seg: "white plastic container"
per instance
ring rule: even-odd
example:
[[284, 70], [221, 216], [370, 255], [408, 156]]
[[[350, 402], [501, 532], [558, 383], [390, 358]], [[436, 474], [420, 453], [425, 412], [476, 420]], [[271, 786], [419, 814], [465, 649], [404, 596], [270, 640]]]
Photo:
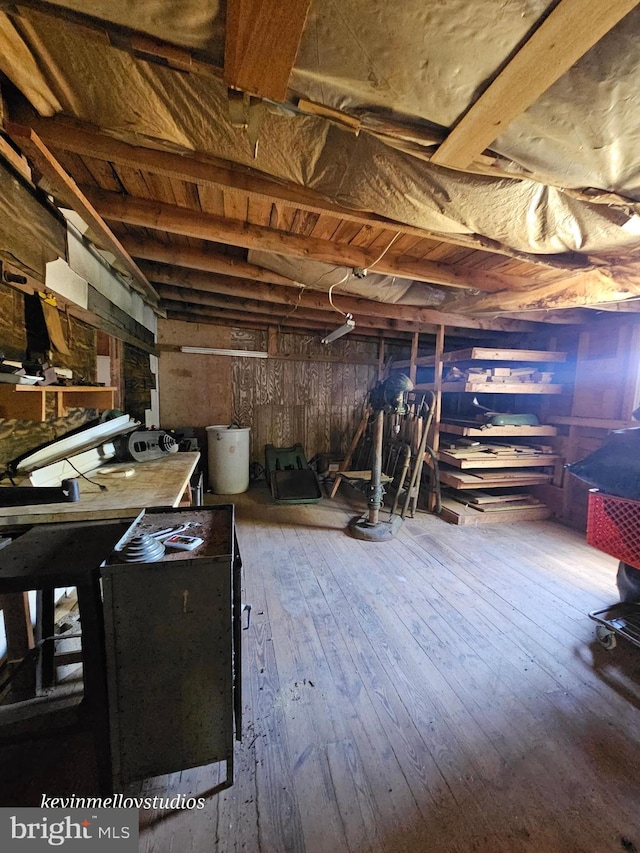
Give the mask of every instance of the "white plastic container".
[[211, 488], [214, 493], [224, 495], [241, 493], [247, 491], [249, 484], [249, 463], [250, 429], [223, 425], [213, 425], [206, 428], [208, 440], [208, 460], [209, 482]]

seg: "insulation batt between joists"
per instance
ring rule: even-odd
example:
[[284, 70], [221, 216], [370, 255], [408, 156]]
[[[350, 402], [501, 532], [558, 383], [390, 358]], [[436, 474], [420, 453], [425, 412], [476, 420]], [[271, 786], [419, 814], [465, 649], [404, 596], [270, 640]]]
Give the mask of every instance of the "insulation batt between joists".
[[[214, 78], [181, 73], [136, 58], [51, 17], [27, 13], [34, 38], [27, 43], [8, 17], [0, 16], [0, 67], [35, 104], [47, 92], [50, 103], [58, 102], [67, 115], [89, 122], [132, 144], [146, 143], [176, 151], [208, 153], [314, 189], [351, 209], [373, 210], [387, 218], [443, 233], [478, 233], [522, 251], [537, 253], [606, 252], [638, 246], [639, 236], [623, 228], [629, 217], [604, 205], [590, 204], [525, 178], [516, 180], [450, 171], [425, 163], [423, 147], [366, 133], [366, 111], [389, 108], [388, 98], [393, 97], [395, 110], [416, 123], [427, 121], [446, 126], [466, 108], [479, 83], [490, 76], [546, 8], [547, 3], [530, 3], [523, 18], [521, 4], [505, 5], [496, 19], [495, 4], [485, 0], [472, 6], [459, 0], [442, 7], [413, 2], [400, 13], [380, 0], [350, 0], [341, 7], [341, 15], [354, 23], [360, 39], [345, 52], [342, 41], [348, 31], [328, 19], [328, 8], [311, 12], [292, 82], [312, 100], [315, 92], [306, 69], [310, 35], [318, 26], [327, 39], [323, 43], [324, 72], [318, 78], [326, 103], [364, 111], [363, 131], [357, 137], [325, 120], [271, 107], [264, 112], [257, 158], [241, 131], [229, 125], [226, 87]], [[638, 28], [638, 16], [632, 13], [604, 41], [596, 62], [580, 67], [580, 110], [574, 107], [574, 87], [545, 114], [542, 103], [556, 91], [554, 86], [536, 106], [539, 119], [528, 150], [524, 132], [510, 152], [563, 175], [584, 170], [575, 185], [617, 190], [640, 172], [636, 145], [624, 146], [624, 139], [634, 140], [640, 133], [640, 111], [633, 108], [639, 73], [625, 48]], [[27, 44], [42, 73], [38, 80], [13, 59]], [[455, 55], [464, 49], [464, 59], [453, 79], [443, 45]], [[546, 164], [543, 142], [550, 140], [563, 155]], [[342, 88], [369, 77], [379, 85], [366, 84], [347, 98]], [[396, 63], [393, 88], [386, 82], [390, 62]], [[591, 142], [575, 151], [575, 134]], [[426, 37], [428, 45], [412, 52], [411, 44]], [[615, 110], [608, 93], [611, 84], [616, 89]], [[428, 64], [430, 85], [420, 85]], [[627, 192], [640, 198], [640, 188], [629, 186]], [[341, 69], [347, 53], [355, 58]], [[604, 116], [605, 96], [611, 119]], [[622, 49], [618, 65], [614, 48]]]

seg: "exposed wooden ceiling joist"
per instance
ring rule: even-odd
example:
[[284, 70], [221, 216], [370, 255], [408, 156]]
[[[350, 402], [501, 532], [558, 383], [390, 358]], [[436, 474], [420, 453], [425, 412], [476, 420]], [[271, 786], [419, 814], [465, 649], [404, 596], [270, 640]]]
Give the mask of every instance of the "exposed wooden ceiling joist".
[[[195, 291], [233, 297], [247, 297], [292, 307], [298, 305], [305, 308], [319, 310], [331, 309], [326, 294], [319, 292], [237, 279], [195, 271], [189, 272], [170, 266], [145, 264], [144, 268], [151, 279], [159, 285], [170, 285], [182, 288], [187, 292]], [[383, 303], [334, 291], [334, 300], [340, 309], [358, 315], [406, 321], [414, 321], [418, 324], [455, 326], [459, 328], [482, 329], [497, 331], [529, 332], [537, 330], [535, 324], [507, 319], [489, 320], [480, 320], [437, 310], [412, 306]]]
[[[164, 304], [179, 302], [207, 306], [226, 311], [245, 312], [249, 316], [268, 316], [271, 322], [278, 323], [289, 316], [294, 316], [309, 323], [311, 328], [315, 328], [319, 331], [339, 327], [344, 321], [344, 317], [336, 311], [332, 311], [327, 301], [324, 311], [302, 306], [287, 307], [259, 299], [252, 299], [239, 295], [235, 297], [222, 296], [165, 285], [159, 285], [159, 290]], [[363, 330], [395, 330], [412, 331], [423, 325], [413, 321], [388, 318], [375, 318], [360, 314], [356, 320], [356, 328]], [[434, 331], [435, 325], [425, 326], [424, 331]]]
[[54, 196], [75, 211], [96, 234], [104, 249], [112, 252], [132, 277], [132, 285], [152, 303], [157, 304], [158, 296], [145, 276], [115, 235], [71, 177], [67, 173], [42, 141], [32, 129], [10, 123], [6, 126], [8, 133], [49, 184]]
[[290, 285], [296, 284], [293, 280], [267, 269], [240, 259], [213, 251], [204, 251], [184, 246], [169, 245], [153, 240], [139, 240], [124, 235], [121, 239], [122, 245], [136, 258], [173, 265], [180, 267], [275, 284]]
[[179, 207], [88, 187], [83, 187], [84, 192], [104, 218], [205, 240], [314, 260], [334, 265], [366, 269], [379, 273], [419, 281], [489, 292], [527, 287], [528, 281], [516, 277], [486, 273], [477, 269], [461, 270], [449, 265], [403, 255], [394, 255], [390, 252], [383, 257], [351, 245], [279, 231], [272, 228], [253, 225]]
[[610, 0], [586, 3], [582, 0], [561, 0], [462, 118], [433, 155], [430, 162], [451, 168], [464, 169], [496, 139], [512, 120], [523, 112], [611, 29], [638, 4], [638, 0]]
[[224, 69], [224, 79], [229, 86], [259, 97], [282, 101], [286, 98], [289, 78], [294, 65], [311, 0], [227, 0]]
[[[285, 310], [278, 310], [278, 306], [263, 302], [245, 299], [221, 299], [211, 295], [193, 292], [185, 293], [178, 288], [162, 286], [163, 302], [168, 312], [177, 308], [183, 310], [193, 310], [194, 305], [200, 311], [218, 312], [221, 318], [228, 321], [242, 319], [282, 326], [290, 324], [294, 319], [306, 328], [320, 336], [342, 324], [345, 319], [339, 313], [315, 311], [307, 309]], [[403, 332], [408, 333], [420, 332], [433, 333], [437, 327], [407, 320], [379, 319], [364, 316], [356, 318], [356, 329], [359, 334], [379, 335], [383, 333]]]
[[181, 154], [144, 147], [137, 147], [101, 133], [94, 128], [70, 122], [63, 117], [43, 118], [29, 115], [29, 120], [34, 129], [49, 147], [147, 171], [173, 179], [221, 188], [226, 191], [243, 193], [252, 198], [277, 202], [281, 204], [321, 215], [327, 215], [368, 226], [399, 230], [422, 238], [515, 258], [539, 266], [571, 270], [589, 265], [589, 259], [577, 253], [564, 253], [560, 256], [538, 255], [515, 250], [489, 238], [479, 235], [443, 234], [398, 222], [370, 212], [352, 210], [327, 200], [314, 190], [288, 182], [273, 179], [259, 172], [224, 160], [186, 152]]
[[[168, 301], [167, 319], [218, 325], [233, 325], [234, 327], [255, 329], [260, 328], [277, 327], [280, 332], [287, 331], [320, 334], [317, 325], [306, 320], [297, 319], [295, 315], [279, 320], [257, 315], [252, 318], [244, 312], [231, 311], [227, 309], [217, 309], [211, 306], [191, 305]], [[411, 333], [395, 330], [387, 332], [371, 329], [363, 329], [353, 333], [355, 337], [362, 336], [377, 338], [408, 340]]]

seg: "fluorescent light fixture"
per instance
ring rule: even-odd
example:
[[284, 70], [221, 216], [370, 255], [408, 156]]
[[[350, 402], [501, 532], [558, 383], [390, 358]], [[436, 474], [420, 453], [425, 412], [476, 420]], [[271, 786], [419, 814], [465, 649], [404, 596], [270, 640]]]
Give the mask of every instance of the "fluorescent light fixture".
[[351, 314], [347, 314], [345, 323], [322, 339], [321, 343], [325, 344], [329, 344], [352, 331], [356, 325]]
[[223, 349], [203, 347], [181, 346], [180, 351], [184, 353], [218, 355], [243, 357], [264, 358], [268, 358], [268, 353], [264, 351], [236, 350], [230, 349]]

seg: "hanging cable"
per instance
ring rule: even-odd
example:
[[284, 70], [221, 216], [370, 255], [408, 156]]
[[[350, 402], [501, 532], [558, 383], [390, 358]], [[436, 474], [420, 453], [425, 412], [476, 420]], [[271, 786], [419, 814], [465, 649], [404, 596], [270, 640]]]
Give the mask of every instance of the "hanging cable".
[[380, 255], [372, 263], [368, 265], [367, 270], [370, 270], [385, 256], [392, 246], [401, 235], [402, 231], [398, 231], [393, 237], [389, 243]]
[[344, 312], [340, 309], [333, 303], [332, 296], [333, 289], [337, 286], [345, 283], [349, 278], [351, 274], [351, 271], [348, 271], [343, 278], [339, 281], [330, 286], [328, 293], [329, 302], [332, 308], [343, 316], [348, 316], [346, 312]]
[[81, 477], [88, 482], [98, 487], [100, 491], [108, 491], [108, 487], [105, 485], [92, 480], [85, 476], [85, 474], [78, 470], [68, 458], [65, 458], [64, 461], [68, 463], [73, 470]]

